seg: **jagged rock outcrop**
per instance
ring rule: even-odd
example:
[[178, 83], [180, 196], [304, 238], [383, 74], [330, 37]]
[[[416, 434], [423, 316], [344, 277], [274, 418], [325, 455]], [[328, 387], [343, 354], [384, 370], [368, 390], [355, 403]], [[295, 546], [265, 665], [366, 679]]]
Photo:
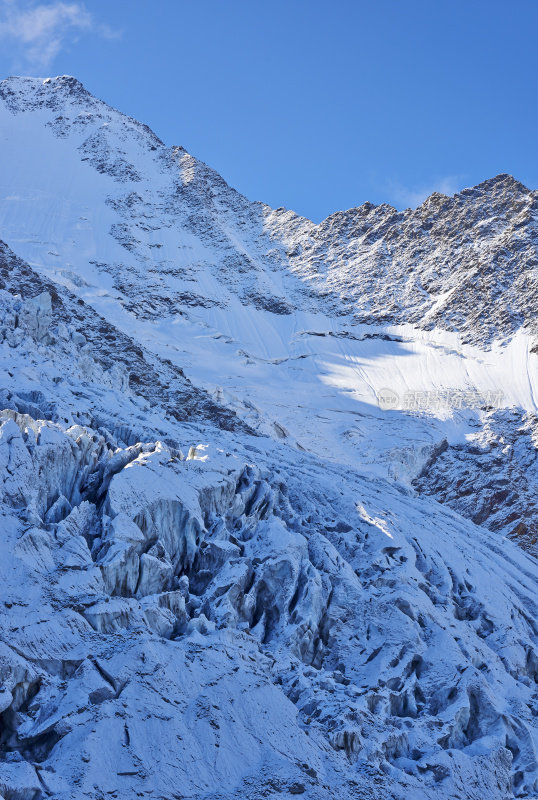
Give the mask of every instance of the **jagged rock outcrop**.
[[419, 491], [432, 495], [475, 522], [512, 539], [529, 552], [538, 555], [538, 510], [536, 498], [536, 489], [538, 485], [538, 420], [535, 414], [522, 414], [516, 410], [497, 410], [488, 412], [484, 425], [463, 444], [449, 446], [428, 463], [414, 483]]

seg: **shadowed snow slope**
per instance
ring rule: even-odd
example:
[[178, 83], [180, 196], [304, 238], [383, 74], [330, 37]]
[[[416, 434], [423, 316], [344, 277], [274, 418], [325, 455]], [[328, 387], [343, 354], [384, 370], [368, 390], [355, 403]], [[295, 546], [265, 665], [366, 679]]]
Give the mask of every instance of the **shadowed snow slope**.
[[13, 800], [130, 797], [256, 800], [261, 797], [507, 800], [538, 795], [537, 477], [538, 315], [537, 195], [505, 174], [450, 198], [435, 194], [414, 212], [367, 204], [314, 224], [290, 212], [250, 202], [180, 147], [168, 148], [146, 127], [95, 99], [73, 77], [50, 79], [10, 78], [0, 84], [0, 302], [0, 796]]

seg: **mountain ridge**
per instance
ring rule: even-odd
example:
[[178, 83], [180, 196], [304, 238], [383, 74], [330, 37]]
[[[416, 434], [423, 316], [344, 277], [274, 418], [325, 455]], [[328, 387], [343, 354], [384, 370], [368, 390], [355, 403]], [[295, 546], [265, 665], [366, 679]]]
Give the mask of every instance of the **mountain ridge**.
[[[215, 299], [236, 282], [236, 269], [249, 273], [255, 264], [258, 274], [245, 294], [263, 297], [267, 291], [283, 302], [288, 295], [295, 306], [313, 310], [329, 308], [332, 314], [350, 316], [350, 323], [434, 325], [461, 332], [470, 342], [488, 345], [498, 337], [509, 339], [523, 325], [535, 336], [538, 307], [537, 249], [534, 234], [538, 209], [538, 195], [507, 175], [501, 175], [446, 199], [434, 194], [415, 210], [397, 211], [390, 206], [368, 204], [333, 214], [317, 225], [287, 210], [273, 210], [262, 203], [251, 203], [211, 169], [181, 148], [167, 148], [149, 129], [92, 97], [76, 79], [60, 78], [48, 83], [31, 78], [6, 84], [1, 91], [10, 116], [5, 125], [16, 127], [18, 96], [26, 117], [34, 108], [51, 115], [46, 124], [58, 141], [73, 142], [82, 154], [71, 154], [121, 185], [133, 187], [130, 192], [109, 197], [106, 188], [99, 202], [117, 203], [120, 220], [111, 221], [110, 234], [130, 251], [139, 268], [155, 259], [154, 276], [160, 273], [149, 227], [136, 217], [136, 202], [142, 215], [161, 227], [180, 224], [206, 250], [214, 245], [219, 249], [216, 260], [222, 260], [224, 246], [227, 260], [208, 280], [226, 284], [214, 292]], [[260, 273], [281, 273], [282, 290], [263, 288]], [[162, 305], [170, 294], [170, 283], [161, 276], [155, 302]], [[21, 227], [10, 243], [15, 250], [23, 232]], [[476, 233], [474, 241], [465, 235], [472, 224]], [[144, 187], [144, 200], [136, 198], [136, 189]], [[112, 257], [105, 252], [96, 259], [105, 263]], [[26, 249], [19, 254], [31, 261], [33, 253]], [[27, 97], [27, 83], [38, 100]], [[125, 147], [133, 149], [131, 159]]]
[[[166, 145], [150, 126], [137, 120], [94, 96], [79, 79], [70, 75], [41, 78], [36, 78], [29, 76], [8, 76], [0, 81], [0, 96], [11, 105], [13, 109], [19, 110], [17, 105], [13, 101], [16, 92], [11, 88], [19, 83], [42, 91], [50, 88], [54, 91], [63, 92], [72, 98], [96, 101], [109, 110], [121, 115], [150, 134], [152, 138], [162, 146], [172, 150], [183, 150], [187, 153], [186, 149], [180, 145]], [[515, 188], [526, 193], [532, 191], [509, 173], [499, 173], [472, 186], [464, 188], [451, 195], [447, 195], [435, 190], [419, 204], [416, 208], [428, 205], [432, 199], [445, 198], [454, 199], [460, 195], [467, 196], [481, 190], [496, 187], [501, 184]], [[336, 215], [343, 215], [360, 210], [364, 208], [371, 209], [387, 208], [401, 214], [409, 208], [399, 211], [393, 206], [386, 202], [375, 204], [365, 200], [362, 204], [347, 209], [335, 210], [317, 224], [307, 217], [284, 207], [274, 208], [275, 212], [288, 212], [316, 226], [320, 226]], [[206, 167], [214, 174], [219, 174], [195, 157], [190, 156]], [[247, 199], [245, 195], [227, 184], [231, 189]], [[250, 203], [257, 203], [269, 207], [262, 201], [255, 201], [249, 200]], [[23, 104], [27, 105], [26, 97]], [[54, 100], [50, 97], [49, 102]], [[44, 99], [43, 104], [48, 100]]]

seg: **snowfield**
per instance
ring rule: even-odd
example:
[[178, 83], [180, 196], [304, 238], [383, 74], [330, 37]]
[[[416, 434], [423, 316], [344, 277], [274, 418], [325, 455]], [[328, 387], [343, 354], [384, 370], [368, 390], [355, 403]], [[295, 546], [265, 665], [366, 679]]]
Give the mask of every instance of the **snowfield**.
[[9, 800], [149, 797], [217, 800], [270, 797], [506, 800], [538, 797], [537, 449], [538, 445], [538, 195], [504, 175], [449, 198], [435, 194], [413, 212], [366, 204], [314, 224], [290, 212], [250, 202], [180, 147], [166, 147], [149, 129], [91, 96], [75, 78], [12, 78], [0, 83], [0, 509], [0, 795]]

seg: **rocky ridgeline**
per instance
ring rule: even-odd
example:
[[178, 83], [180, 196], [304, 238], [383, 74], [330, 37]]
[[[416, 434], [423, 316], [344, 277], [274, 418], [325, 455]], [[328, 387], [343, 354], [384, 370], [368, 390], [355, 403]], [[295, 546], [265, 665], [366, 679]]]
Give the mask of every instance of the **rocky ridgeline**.
[[[107, 202], [116, 214], [108, 232], [120, 247], [111, 260], [94, 262], [96, 267], [112, 279], [126, 309], [140, 318], [160, 318], [177, 312], [177, 308], [216, 305], [229, 306], [234, 298], [284, 315], [295, 307], [349, 318], [349, 322], [379, 325], [409, 323], [429, 329], [436, 327], [458, 332], [464, 341], [488, 346], [495, 338], [507, 340], [523, 326], [538, 338], [538, 258], [537, 241], [538, 195], [508, 175], [500, 175], [450, 197], [435, 193], [417, 208], [399, 212], [387, 204], [375, 206], [370, 203], [333, 214], [317, 225], [285, 209], [273, 210], [261, 203], [252, 203], [225, 183], [220, 175], [179, 147], [167, 148], [150, 129], [91, 96], [75, 78], [63, 77], [44, 81], [28, 78], [12, 78], [0, 83], [0, 98], [10, 115], [48, 113], [46, 125], [78, 159], [112, 180]], [[201, 277], [204, 272], [212, 277], [209, 282]], [[178, 280], [185, 285], [178, 292]]]
[[500, 175], [450, 197], [435, 193], [417, 208], [400, 212], [388, 205], [375, 206], [369, 203], [354, 209], [334, 214], [316, 226], [280, 210], [269, 213], [269, 224], [275, 238], [281, 229], [285, 233], [291, 269], [319, 292], [337, 313], [350, 315], [356, 322], [372, 324], [399, 324], [407, 322], [429, 329], [436, 327], [458, 332], [467, 343], [486, 344], [498, 338], [508, 339], [522, 326], [537, 334], [538, 288], [538, 253], [537, 246], [538, 193], [529, 190], [509, 175]]

